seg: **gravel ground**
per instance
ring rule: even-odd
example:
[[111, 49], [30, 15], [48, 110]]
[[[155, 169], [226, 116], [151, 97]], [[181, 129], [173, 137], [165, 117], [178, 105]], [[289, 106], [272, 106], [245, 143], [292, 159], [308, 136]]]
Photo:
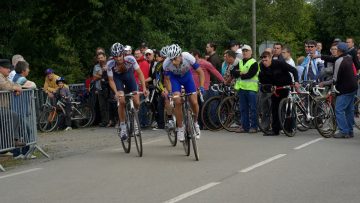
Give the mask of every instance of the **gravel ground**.
[[[47, 152], [51, 156], [49, 160], [38, 151], [34, 153], [38, 158], [31, 160], [27, 160], [20, 162], [15, 162], [5, 169], [9, 170], [20, 167], [24, 165], [35, 165], [38, 163], [71, 156], [84, 153], [95, 150], [99, 150], [111, 147], [120, 147], [121, 143], [120, 139], [115, 135], [116, 130], [115, 128], [111, 128], [89, 127], [91, 128], [74, 129], [70, 131], [58, 131], [47, 133], [38, 132], [38, 140], [37, 145]], [[156, 131], [148, 129], [150, 130], [142, 130], [143, 134], [143, 141], [161, 135], [163, 136], [167, 134], [162, 130], [158, 130]]]

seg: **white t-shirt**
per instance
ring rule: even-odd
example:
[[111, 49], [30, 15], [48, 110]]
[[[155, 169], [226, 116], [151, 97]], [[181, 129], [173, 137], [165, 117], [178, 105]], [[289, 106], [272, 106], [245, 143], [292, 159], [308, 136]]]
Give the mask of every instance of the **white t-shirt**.
[[13, 82], [13, 79], [16, 74], [16, 71], [14, 70], [12, 70], [9, 75], [8, 78], [9, 81]]
[[116, 61], [113, 59], [108, 61], [106, 67], [107, 65], [107, 73], [108, 77], [113, 77], [113, 73], [121, 74], [126, 72], [130, 70], [131, 69], [136, 70], [140, 68], [135, 58], [131, 55], [128, 55], [124, 57], [124, 64], [125, 70], [122, 72], [119, 71], [116, 66]]
[[196, 60], [194, 56], [187, 52], [183, 52], [181, 53], [182, 59], [182, 63], [181, 63], [179, 68], [178, 68], [172, 64], [172, 61], [168, 58], [166, 58], [163, 64], [163, 68], [165, 72], [165, 74], [168, 72], [170, 72], [175, 75], [183, 76], [186, 73], [192, 68], [193, 68], [196, 70], [199, 66], [196, 62]]

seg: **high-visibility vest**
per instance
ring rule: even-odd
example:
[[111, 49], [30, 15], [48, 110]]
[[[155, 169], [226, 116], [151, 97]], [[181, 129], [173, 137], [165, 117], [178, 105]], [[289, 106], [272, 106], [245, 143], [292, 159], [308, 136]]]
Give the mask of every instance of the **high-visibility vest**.
[[[237, 90], [241, 89], [245, 90], [258, 91], [258, 83], [259, 65], [258, 68], [257, 72], [252, 78], [248, 79], [242, 79], [239, 77], [236, 82], [235, 85], [235, 89]], [[239, 68], [240, 72], [248, 72], [252, 64], [253, 65], [256, 61], [254, 58], [250, 59], [244, 64], [243, 65], [243, 60], [240, 60], [239, 63]]]

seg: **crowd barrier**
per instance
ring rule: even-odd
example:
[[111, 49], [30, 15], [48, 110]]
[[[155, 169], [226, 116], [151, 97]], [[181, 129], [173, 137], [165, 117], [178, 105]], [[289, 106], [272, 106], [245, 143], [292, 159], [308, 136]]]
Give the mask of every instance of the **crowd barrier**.
[[[37, 132], [35, 100], [34, 90], [23, 90], [20, 95], [15, 95], [14, 92], [4, 91], [0, 91], [0, 153], [9, 151], [13, 150], [17, 148], [15, 140], [25, 144], [30, 147], [30, 149], [25, 156], [26, 158], [32, 155], [32, 154], [36, 149], [40, 151], [44, 156], [49, 157], [37, 144]], [[5, 171], [1, 164], [0, 165], [0, 170]]]

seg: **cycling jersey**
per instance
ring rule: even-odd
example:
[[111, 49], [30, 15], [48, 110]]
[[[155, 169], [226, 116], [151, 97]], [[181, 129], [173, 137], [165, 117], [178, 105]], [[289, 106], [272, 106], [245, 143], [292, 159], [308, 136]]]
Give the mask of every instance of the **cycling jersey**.
[[164, 70], [164, 75], [169, 76], [173, 93], [176, 92], [180, 92], [181, 90], [181, 85], [183, 85], [186, 93], [191, 93], [196, 92], [196, 89], [194, 81], [191, 73], [190, 70], [192, 68], [196, 70], [200, 67], [198, 63], [196, 63], [196, 59], [189, 53], [188, 52], [184, 52], [180, 55], [182, 56], [182, 61], [179, 67], [174, 66], [172, 62], [169, 58], [165, 59], [163, 66]]
[[134, 57], [130, 55], [124, 57], [124, 61], [123, 66], [119, 67], [118, 68], [115, 60], [111, 60], [107, 62], [107, 71], [108, 77], [113, 77], [116, 87], [118, 91], [125, 91], [125, 93], [133, 92], [134, 91], [138, 91], [138, 86], [137, 86], [134, 74], [134, 70], [140, 69], [139, 68], [139, 66]]

